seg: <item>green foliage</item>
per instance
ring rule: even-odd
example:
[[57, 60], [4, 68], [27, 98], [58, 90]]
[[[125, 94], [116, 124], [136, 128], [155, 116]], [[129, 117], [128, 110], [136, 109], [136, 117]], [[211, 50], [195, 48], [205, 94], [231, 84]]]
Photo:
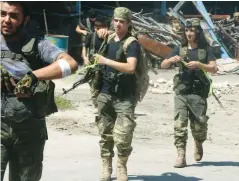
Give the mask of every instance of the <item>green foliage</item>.
[[55, 101], [58, 109], [61, 110], [69, 110], [74, 109], [74, 107], [73, 103], [69, 100], [61, 96], [55, 96]]

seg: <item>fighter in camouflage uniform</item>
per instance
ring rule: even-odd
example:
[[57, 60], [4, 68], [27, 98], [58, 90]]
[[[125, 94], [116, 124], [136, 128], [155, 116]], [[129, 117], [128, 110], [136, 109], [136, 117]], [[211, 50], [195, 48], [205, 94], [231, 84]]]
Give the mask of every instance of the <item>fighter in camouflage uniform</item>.
[[[175, 141], [174, 143], [177, 149], [178, 155], [176, 162], [174, 167], [179, 168], [186, 166], [186, 144], [188, 137], [187, 129], [188, 123], [188, 118], [190, 121], [190, 125], [195, 144], [195, 148], [194, 155], [196, 161], [201, 161], [203, 154], [203, 150], [202, 143], [207, 139], [207, 135], [208, 123], [207, 125], [208, 117], [206, 116], [207, 106], [207, 100], [208, 92], [205, 92], [204, 85], [196, 75], [196, 71], [201, 69], [207, 72], [215, 73], [217, 71], [217, 67], [215, 62], [215, 58], [210, 47], [207, 45], [202, 33], [202, 29], [200, 27], [200, 19], [191, 19], [186, 21], [185, 28], [184, 40], [181, 46], [174, 49], [168, 56], [168, 58], [163, 61], [161, 65], [162, 68], [169, 68], [171, 65], [176, 64], [180, 65], [179, 73], [175, 75], [174, 80], [175, 101], [174, 130]], [[186, 65], [183, 66], [180, 62], [182, 59], [186, 61]]]
[[136, 87], [136, 80], [135, 71], [138, 58], [140, 54], [140, 47], [137, 41], [132, 41], [128, 46], [126, 52], [123, 51], [122, 43], [132, 35], [128, 32], [131, 20], [131, 12], [128, 8], [119, 7], [114, 10], [113, 23], [115, 31], [115, 37], [110, 40], [108, 44], [108, 49], [105, 57], [101, 55], [95, 56], [98, 60], [99, 64], [105, 65], [102, 78], [102, 83], [98, 100], [98, 106], [99, 116], [97, 120], [96, 120], [101, 137], [100, 144], [102, 163], [102, 168], [101, 181], [110, 181], [112, 172], [112, 158], [114, 155], [113, 149], [115, 144], [118, 150], [117, 169], [117, 181], [128, 181], [127, 169], [126, 165], [128, 158], [132, 151], [132, 147], [131, 144], [133, 136], [133, 132], [136, 126], [134, 119], [134, 114], [136, 99], [135, 95]]
[[65, 77], [78, 68], [77, 62], [71, 57], [58, 48], [42, 38], [37, 36], [31, 36], [26, 32], [24, 28], [27, 24], [30, 18], [26, 7], [23, 2], [7, 2], [1, 2], [1, 180], [3, 181], [5, 170], [9, 162], [9, 181], [39, 181], [42, 174], [42, 166], [44, 146], [47, 139], [47, 132], [45, 120], [45, 116], [57, 111], [54, 101], [54, 83], [49, 80]]

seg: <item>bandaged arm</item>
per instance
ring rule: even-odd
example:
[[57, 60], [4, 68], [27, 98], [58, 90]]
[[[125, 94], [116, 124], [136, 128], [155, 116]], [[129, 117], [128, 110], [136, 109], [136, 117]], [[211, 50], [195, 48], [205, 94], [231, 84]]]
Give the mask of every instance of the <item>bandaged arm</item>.
[[50, 80], [63, 78], [75, 72], [78, 68], [78, 63], [70, 56], [66, 53], [61, 53], [57, 58], [55, 62], [54, 62], [48, 66], [44, 67], [44, 68], [33, 71], [34, 75], [36, 76], [38, 80]]

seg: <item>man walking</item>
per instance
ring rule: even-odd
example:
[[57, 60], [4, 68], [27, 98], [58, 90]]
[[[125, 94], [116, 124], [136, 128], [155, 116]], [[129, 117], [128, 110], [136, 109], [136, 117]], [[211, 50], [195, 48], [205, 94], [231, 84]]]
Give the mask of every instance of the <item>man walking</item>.
[[[198, 76], [197, 71], [202, 70], [212, 73], [216, 73], [217, 69], [214, 56], [211, 49], [207, 45], [201, 28], [199, 19], [191, 19], [186, 21], [184, 32], [184, 38], [181, 46], [174, 49], [167, 59], [163, 60], [161, 67], [164, 68], [168, 68], [174, 64], [180, 64], [179, 73], [175, 75], [174, 79], [175, 103], [174, 128], [175, 145], [177, 149], [178, 156], [174, 167], [181, 168], [186, 166], [186, 144], [188, 136], [187, 129], [188, 123], [188, 119], [190, 119], [190, 125], [195, 144], [194, 156], [196, 161], [201, 161], [203, 154], [203, 149], [202, 144], [206, 139], [207, 135], [208, 123], [207, 125], [208, 118], [206, 115], [207, 108], [208, 86], [201, 81], [202, 77]], [[183, 59], [187, 63], [185, 64], [181, 63]]]
[[29, 35], [24, 28], [29, 21], [30, 17], [26, 5], [22, 2], [3, 1], [1, 4], [1, 180], [3, 181], [5, 170], [9, 162], [9, 181], [37, 181], [41, 180], [43, 155], [45, 142], [48, 138], [45, 120], [45, 116], [57, 111], [54, 99], [54, 83], [48, 80], [56, 79], [65, 77], [77, 70], [78, 66], [77, 62], [69, 55], [50, 43], [50, 42], [41, 37]]
[[[107, 53], [105, 57], [101, 55], [96, 55], [99, 64], [105, 65], [105, 67], [102, 78], [102, 83], [98, 100], [98, 107], [99, 115], [97, 120], [96, 120], [101, 137], [100, 142], [100, 147], [102, 163], [102, 168], [101, 181], [109, 181], [112, 173], [112, 159], [114, 155], [113, 149], [115, 144], [118, 151], [117, 156], [118, 156], [116, 169], [117, 175], [117, 181], [128, 181], [127, 168], [127, 161], [132, 151], [132, 147], [131, 145], [133, 136], [133, 132], [136, 126], [134, 119], [134, 114], [136, 102], [135, 92], [136, 90], [136, 79], [135, 72], [140, 53], [140, 47], [136, 39], [129, 32], [131, 24], [131, 11], [128, 9], [123, 7], [119, 7], [114, 10], [113, 22], [115, 33], [109, 37]], [[123, 44], [130, 39], [134, 38], [127, 46], [126, 50], [124, 52]]]

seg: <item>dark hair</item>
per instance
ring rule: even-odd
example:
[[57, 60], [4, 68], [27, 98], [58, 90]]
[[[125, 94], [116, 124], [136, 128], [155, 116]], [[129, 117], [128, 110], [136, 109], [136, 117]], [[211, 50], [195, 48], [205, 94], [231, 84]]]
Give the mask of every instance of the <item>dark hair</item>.
[[96, 13], [94, 9], [90, 9], [87, 14], [89, 18], [95, 18], [96, 17]]
[[4, 3], [8, 3], [10, 5], [20, 5], [23, 13], [24, 18], [31, 15], [30, 14], [30, 13], [27, 6], [26, 7], [26, 2], [22, 1], [1, 1]]
[[[205, 48], [207, 46], [207, 42], [204, 36], [203, 31], [201, 28], [202, 27], [195, 27], [196, 31], [196, 36], [195, 40], [198, 46], [198, 48]], [[189, 45], [188, 44], [188, 42], [185, 31], [185, 26], [184, 28], [184, 32], [182, 38], [182, 44], [181, 42], [182, 47], [185, 46]]]
[[94, 26], [101, 27], [109, 27], [110, 22], [108, 18], [104, 17], [97, 17], [95, 23], [94, 21]]

